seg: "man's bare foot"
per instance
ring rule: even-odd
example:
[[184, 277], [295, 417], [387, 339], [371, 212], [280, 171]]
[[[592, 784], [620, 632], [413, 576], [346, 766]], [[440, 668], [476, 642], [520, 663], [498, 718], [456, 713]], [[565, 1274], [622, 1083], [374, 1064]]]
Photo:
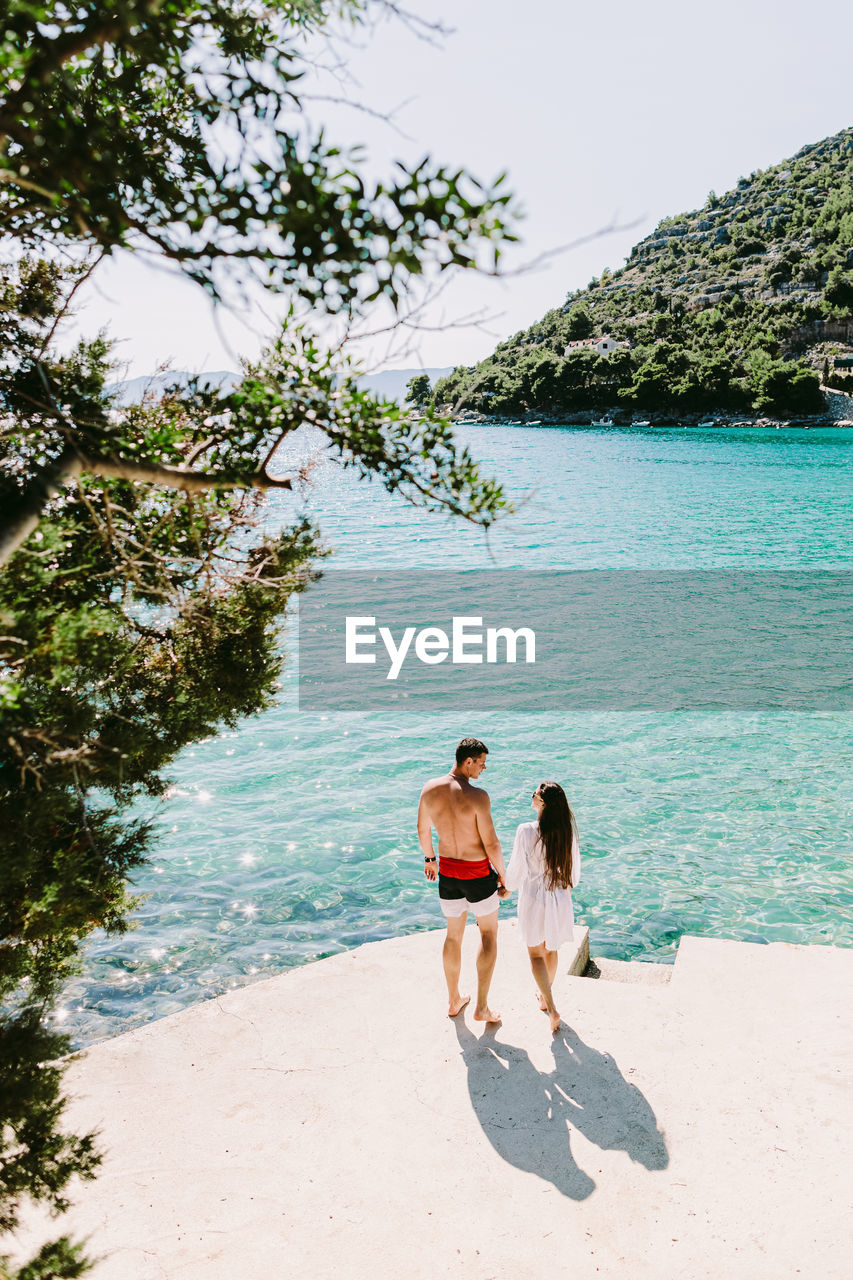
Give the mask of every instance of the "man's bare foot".
[[483, 1021], [489, 1023], [497, 1023], [502, 1021], [500, 1013], [490, 1010], [487, 1006], [482, 1009], [475, 1009], [474, 1016], [474, 1020]]
[[562, 1024], [562, 1020], [559, 1013], [555, 1008], [554, 1012], [549, 1015], [550, 1019], [550, 1026], [552, 1034], [556, 1034], [559, 1030]]
[[448, 1014], [449, 1017], [455, 1017], [463, 1010], [470, 1000], [470, 995], [460, 996], [450, 1003]]

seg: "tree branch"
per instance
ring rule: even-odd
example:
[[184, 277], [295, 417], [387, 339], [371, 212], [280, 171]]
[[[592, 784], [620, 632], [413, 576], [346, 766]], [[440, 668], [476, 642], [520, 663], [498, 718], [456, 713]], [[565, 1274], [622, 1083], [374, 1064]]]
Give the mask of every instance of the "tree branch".
[[[91, 26], [85, 26], [77, 31], [66, 32], [52, 40], [42, 53], [41, 58], [34, 58], [30, 70], [31, 77], [34, 71], [41, 83], [47, 83], [52, 73], [62, 65], [90, 49], [104, 46], [113, 42], [121, 35], [129, 32], [131, 23], [116, 19], [100, 20]], [[143, 11], [152, 9], [153, 5], [144, 5]]]
[[293, 486], [290, 478], [277, 479], [268, 475], [263, 469], [253, 473], [217, 472], [199, 471], [150, 462], [116, 458], [104, 455], [80, 454], [80, 470], [105, 478], [147, 482], [171, 489], [197, 492], [220, 488], [248, 488], [266, 490], [276, 488], [289, 489]]
[[0, 564], [4, 564], [38, 526], [44, 508], [51, 499], [58, 494], [67, 479], [78, 474], [81, 469], [80, 460], [73, 449], [66, 447], [57, 459], [35, 475], [22, 494], [16, 509], [0, 523]]
[[72, 446], [67, 446], [56, 460], [44, 468], [31, 479], [15, 508], [0, 523], [0, 566], [6, 563], [9, 559], [37, 527], [47, 503], [60, 492], [64, 484], [84, 472], [106, 478], [148, 483], [171, 489], [196, 492], [218, 489], [292, 489], [291, 478], [275, 479], [265, 469], [249, 474], [197, 471], [146, 461], [127, 460], [106, 455], [85, 454]]
[[[22, 177], [16, 171], [5, 169], [0, 169], [0, 183], [15, 184], [23, 189], [31, 191], [52, 202], [56, 197], [56, 193], [49, 190]], [[2, 123], [0, 123], [0, 128], [2, 128]]]

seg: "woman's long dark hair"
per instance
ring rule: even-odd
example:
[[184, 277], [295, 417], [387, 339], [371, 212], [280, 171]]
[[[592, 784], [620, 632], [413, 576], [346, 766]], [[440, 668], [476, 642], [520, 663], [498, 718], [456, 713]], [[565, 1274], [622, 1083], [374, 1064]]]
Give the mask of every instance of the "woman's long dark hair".
[[572, 848], [576, 827], [574, 816], [562, 787], [557, 782], [545, 781], [538, 786], [537, 791], [544, 803], [538, 822], [546, 869], [545, 881], [547, 889], [572, 888]]

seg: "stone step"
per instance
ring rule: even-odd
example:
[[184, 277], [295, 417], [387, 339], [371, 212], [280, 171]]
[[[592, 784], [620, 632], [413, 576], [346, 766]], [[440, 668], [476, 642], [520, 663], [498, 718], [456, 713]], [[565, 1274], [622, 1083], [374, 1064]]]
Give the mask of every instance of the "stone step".
[[582, 976], [606, 981], [644, 985], [662, 986], [669, 983], [673, 972], [673, 966], [668, 964], [632, 961], [622, 961], [596, 956], [591, 958], [587, 967]]

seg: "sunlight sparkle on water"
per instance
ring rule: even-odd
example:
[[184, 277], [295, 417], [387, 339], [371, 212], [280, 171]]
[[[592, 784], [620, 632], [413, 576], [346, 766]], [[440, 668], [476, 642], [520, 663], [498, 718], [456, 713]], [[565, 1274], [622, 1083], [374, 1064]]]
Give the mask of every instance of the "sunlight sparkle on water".
[[[114, 941], [93, 934], [61, 1028], [85, 1045], [220, 991], [376, 938], [440, 925], [435, 888], [410, 879], [418, 854], [414, 815], [420, 788], [468, 726], [468, 717], [391, 713], [294, 714], [297, 669], [291, 665], [282, 702], [177, 759], [159, 839], [136, 884], [145, 896], [133, 935]], [[614, 959], [671, 962], [683, 934], [802, 944], [853, 944], [853, 848], [848, 820], [853, 753], [850, 712], [723, 711], [566, 713], [544, 701], [541, 714], [515, 718], [496, 706], [470, 709], [495, 754], [486, 779], [500, 839], [511, 841], [518, 822], [531, 819], [530, 792], [540, 769], [570, 783], [586, 856], [575, 903], [576, 918], [590, 928], [593, 953]], [[363, 568], [364, 528], [373, 515], [372, 565], [377, 569], [654, 569], [853, 570], [853, 431], [613, 429], [462, 427], [458, 437], [517, 498], [538, 487], [520, 517], [497, 528], [490, 559], [479, 532], [460, 530], [451, 550], [444, 527], [378, 489], [342, 485], [340, 475], [316, 494], [315, 513], [344, 568]]]

